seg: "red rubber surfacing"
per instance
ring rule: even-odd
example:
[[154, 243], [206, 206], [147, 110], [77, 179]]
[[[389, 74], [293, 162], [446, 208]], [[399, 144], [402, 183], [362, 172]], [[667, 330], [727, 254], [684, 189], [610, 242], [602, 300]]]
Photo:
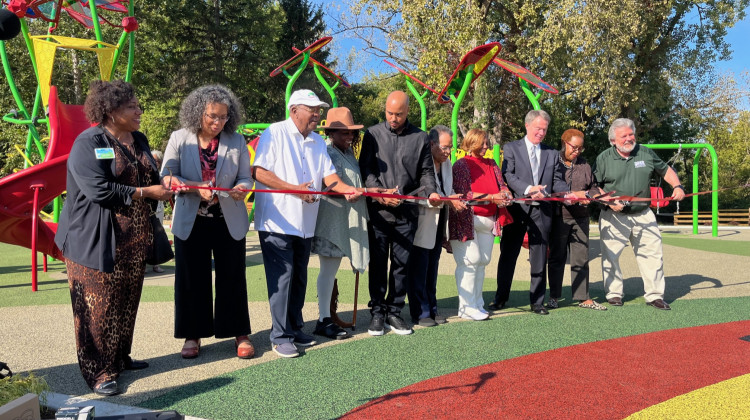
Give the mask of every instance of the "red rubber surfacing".
[[342, 418], [472, 418], [622, 418], [648, 407], [694, 390], [750, 372], [750, 342], [740, 339], [750, 334], [750, 320], [729, 323], [663, 331], [566, 347], [493, 363], [430, 379], [395, 391], [350, 411]]

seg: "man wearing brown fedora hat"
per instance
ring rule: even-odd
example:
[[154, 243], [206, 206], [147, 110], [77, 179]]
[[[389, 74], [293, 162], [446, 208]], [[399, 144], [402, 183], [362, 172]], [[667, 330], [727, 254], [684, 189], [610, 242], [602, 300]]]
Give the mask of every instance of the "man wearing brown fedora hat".
[[321, 136], [314, 132], [320, 119], [323, 107], [329, 107], [310, 90], [297, 90], [291, 96], [289, 102], [290, 116], [287, 120], [273, 124], [263, 132], [258, 144], [252, 173], [258, 189], [291, 190], [295, 193], [262, 193], [257, 195], [256, 202], [255, 227], [259, 234], [267, 283], [272, 322], [270, 337], [273, 351], [281, 357], [291, 358], [300, 355], [296, 346], [307, 347], [315, 344], [315, 338], [301, 331], [304, 324], [302, 313], [307, 283], [307, 271], [312, 239], [314, 235], [319, 203], [319, 195], [299, 193], [299, 191], [320, 191], [326, 186], [333, 186], [332, 191], [346, 194], [346, 200], [355, 201], [362, 195], [356, 188], [341, 180], [326, 150], [326, 145]]
[[[401, 335], [412, 334], [412, 329], [400, 316], [406, 298], [408, 283], [408, 271], [407, 264], [417, 228], [418, 214], [417, 204], [393, 198], [368, 199], [369, 222], [368, 233], [371, 257], [369, 279], [370, 303], [372, 319], [368, 331], [371, 335], [380, 336], [388, 328]], [[410, 123], [407, 118], [409, 106], [408, 96], [402, 90], [389, 93], [385, 106], [386, 121], [368, 128], [364, 135], [360, 159], [360, 168], [367, 188], [378, 188], [395, 189], [407, 193], [422, 188], [432, 204], [437, 206], [440, 197], [437, 193], [430, 142], [426, 133]]]

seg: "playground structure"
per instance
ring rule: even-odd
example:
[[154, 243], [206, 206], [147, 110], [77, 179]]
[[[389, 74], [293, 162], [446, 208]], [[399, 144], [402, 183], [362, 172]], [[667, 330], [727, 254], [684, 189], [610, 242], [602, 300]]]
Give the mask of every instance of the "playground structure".
[[[32, 249], [32, 290], [37, 291], [37, 251], [44, 254], [44, 270], [46, 271], [46, 255], [63, 260], [62, 253], [53, 242], [62, 201], [58, 197], [65, 191], [67, 158], [73, 143], [78, 134], [90, 126], [83, 114], [82, 106], [64, 104], [59, 101], [56, 88], [51, 83], [56, 51], [61, 48], [93, 52], [97, 57], [101, 80], [109, 80], [117, 68], [117, 63], [122, 51], [128, 48], [128, 61], [124, 78], [127, 82], [131, 78], [134, 59], [133, 33], [138, 27], [132, 1], [122, 0], [99, 0], [77, 1], [55, 0], [13, 0], [1, 2], [8, 8], [2, 10], [3, 28], [17, 26], [28, 50], [37, 85], [32, 107], [24, 104], [14, 79], [6, 48], [6, 42], [18, 33], [4, 33], [0, 45], [0, 58], [8, 84], [18, 109], [3, 115], [3, 120], [9, 123], [25, 126], [28, 130], [27, 140], [23, 152], [24, 168], [0, 180], [0, 241]], [[57, 27], [63, 12], [77, 22], [94, 31], [96, 39], [90, 40], [52, 35]], [[123, 32], [117, 44], [103, 42], [101, 28], [103, 24], [122, 28]], [[30, 35], [27, 19], [39, 19], [49, 23], [46, 35]], [[41, 209], [53, 202], [53, 221], [44, 221], [39, 217]], [[35, 153], [39, 155], [41, 163], [34, 166], [30, 156]], [[40, 126], [50, 133], [49, 139], [41, 138]], [[125, 15], [119, 25], [109, 15]], [[45, 115], [44, 106], [49, 108], [49, 116]]]

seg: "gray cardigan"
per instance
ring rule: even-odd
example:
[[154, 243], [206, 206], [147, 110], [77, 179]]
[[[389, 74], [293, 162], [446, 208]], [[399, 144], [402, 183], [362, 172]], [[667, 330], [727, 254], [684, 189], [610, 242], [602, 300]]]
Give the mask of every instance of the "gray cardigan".
[[[250, 189], [252, 184], [249, 155], [244, 137], [237, 133], [220, 132], [217, 156], [216, 175], [217, 187], [230, 188], [240, 185], [245, 189]], [[202, 181], [202, 175], [197, 134], [181, 128], [171, 134], [165, 153], [161, 173], [162, 177], [168, 175], [170, 170], [174, 176], [183, 181]], [[172, 234], [185, 241], [190, 235], [200, 203], [200, 196], [193, 192], [178, 194], [176, 197], [172, 225]], [[241, 200], [237, 201], [228, 196], [219, 195], [219, 202], [230, 234], [236, 241], [246, 236], [249, 229], [249, 224], [246, 204]]]
[[[67, 161], [67, 178], [66, 183], [67, 195], [54, 241], [65, 257], [81, 265], [101, 271], [110, 273], [114, 271], [115, 257], [115, 235], [112, 210], [115, 206], [129, 206], [137, 187], [115, 183], [115, 159], [96, 159], [94, 149], [114, 147], [100, 126], [95, 126], [85, 130], [76, 138]], [[151, 158], [151, 153], [146, 136], [135, 130], [133, 137], [139, 148]], [[155, 162], [150, 159], [153, 170], [157, 171]]]

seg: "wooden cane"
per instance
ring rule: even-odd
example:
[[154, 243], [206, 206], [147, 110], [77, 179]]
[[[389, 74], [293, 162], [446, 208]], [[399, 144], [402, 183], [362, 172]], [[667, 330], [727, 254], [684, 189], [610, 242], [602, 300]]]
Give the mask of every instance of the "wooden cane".
[[330, 307], [331, 317], [334, 323], [343, 328], [350, 328], [355, 331], [356, 325], [358, 292], [359, 276], [359, 272], [356, 272], [355, 277], [354, 304], [354, 308], [352, 322], [346, 322], [340, 319], [337, 313], [339, 291], [338, 290], [337, 279], [334, 280], [334, 285], [332, 293]]
[[356, 271], [355, 276], [355, 281], [354, 300], [353, 315], [352, 325], [351, 327], [354, 331], [356, 326], [357, 312], [358, 290], [359, 278], [359, 271]]

